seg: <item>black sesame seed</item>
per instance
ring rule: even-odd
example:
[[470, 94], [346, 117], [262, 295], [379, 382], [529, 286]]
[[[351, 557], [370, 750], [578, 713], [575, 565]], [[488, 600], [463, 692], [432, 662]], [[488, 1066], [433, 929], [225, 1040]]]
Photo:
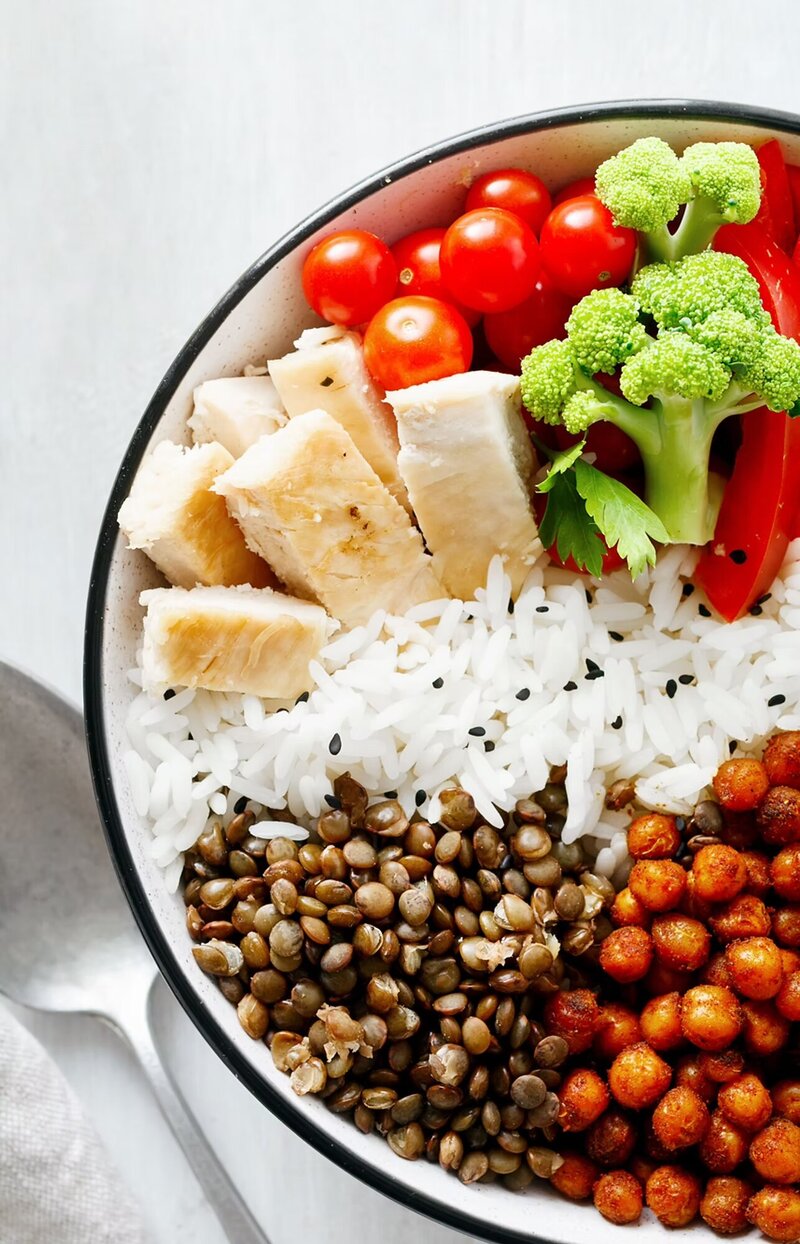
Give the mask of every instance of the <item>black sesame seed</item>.
[[396, 790], [384, 791], [384, 799], [397, 799], [398, 793]]
[[238, 799], [234, 805], [234, 812], [237, 816], [241, 814], [246, 810], [248, 803], [248, 797], [243, 796]]
[[309, 700], [309, 692], [307, 691], [302, 693], [297, 698], [295, 702], [297, 704], [304, 703]]
[[167, 689], [163, 694], [163, 700], [168, 701], [174, 697], [177, 693], [172, 689]]
[[621, 715], [618, 715], [611, 724], [613, 729], [618, 730], [622, 728], [623, 723], [623, 719]]
[[600, 668], [598, 664], [591, 659], [587, 658], [585, 662], [587, 670], [591, 672], [598, 670]]
[[588, 604], [592, 604], [593, 598], [591, 592], [587, 589], [585, 589], [585, 597]]
[[694, 680], [694, 675], [686, 673], [679, 676], [678, 680], [681, 685], [687, 686], [692, 684]]
[[515, 698], [519, 701], [526, 701], [530, 697], [531, 693], [529, 688], [522, 688], [516, 694]]
[[748, 611], [751, 616], [760, 616], [763, 614], [763, 610], [761, 606], [755, 603]]
[[509, 598], [508, 609], [508, 613], [513, 616], [515, 609], [515, 603], [513, 598]]
[[549, 606], [545, 605], [537, 606], [535, 611], [538, 613], [545, 613], [549, 611]]
[[474, 737], [483, 737], [486, 733], [485, 727], [477, 726], [469, 729], [468, 734]]
[[762, 605], [769, 601], [772, 597], [772, 595], [769, 591], [757, 599], [756, 604], [758, 605]]
[[739, 565], [744, 564], [747, 560], [747, 553], [742, 549], [734, 549], [729, 554], [730, 560]]
[[439, 677], [432, 681], [432, 687], [435, 689], [441, 689], [444, 685], [444, 678]]
[[768, 700], [768, 707], [775, 707], [784, 704], [786, 701], [786, 696], [782, 694], [776, 694]]
[[705, 605], [701, 603], [698, 607], [698, 612], [702, 617], [707, 618], [712, 617], [711, 612]]
[[585, 676], [585, 680], [590, 681], [605, 677], [604, 676], [604, 670], [597, 668], [590, 670]]
[[733, 754], [738, 746], [738, 740], [731, 740], [728, 746], [729, 750], [729, 754]]
[[342, 741], [338, 732], [334, 734], [329, 743], [329, 750], [332, 755], [337, 755], [340, 753], [342, 746]]
[[609, 637], [613, 640], [617, 642], [622, 642], [624, 638], [622, 634], [616, 631], [609, 631]]
[[571, 680], [564, 685], [563, 690], [566, 691], [573, 691], [577, 689], [577, 683]]
[[342, 805], [339, 799], [334, 795], [330, 794], [326, 794], [324, 798], [329, 807], [335, 810], [340, 810]]
[[425, 790], [418, 790], [415, 794], [415, 805], [420, 808], [427, 798]]
[[677, 683], [675, 679], [669, 679], [666, 684], [665, 689], [667, 695], [670, 699], [674, 697], [677, 691]]
[[676, 827], [680, 833], [683, 833], [686, 827], [686, 822], [685, 818], [680, 816], [676, 816], [675, 821]]
[[321, 387], [330, 387], [334, 382], [333, 377], [327, 376], [319, 382]]
[[493, 752], [495, 748], [495, 742], [487, 739], [484, 743], [484, 748], [485, 752]]
[[693, 594], [695, 590], [695, 585], [687, 582], [683, 585], [682, 590], [682, 595], [687, 598]]

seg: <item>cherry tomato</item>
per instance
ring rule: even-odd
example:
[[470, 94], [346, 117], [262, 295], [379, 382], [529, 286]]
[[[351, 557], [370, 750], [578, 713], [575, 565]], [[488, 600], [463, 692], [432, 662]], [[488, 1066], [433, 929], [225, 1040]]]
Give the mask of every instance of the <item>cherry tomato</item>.
[[396, 264], [389, 249], [377, 236], [363, 230], [353, 229], [332, 234], [318, 242], [305, 259], [302, 274], [303, 291], [309, 304], [318, 315], [331, 322], [351, 326], [365, 322], [394, 294], [397, 280]]
[[563, 338], [565, 334], [565, 324], [573, 305], [572, 300], [557, 290], [546, 275], [540, 273], [532, 295], [522, 303], [510, 310], [488, 315], [484, 318], [484, 331], [487, 344], [499, 360], [511, 371], [517, 371], [523, 358], [536, 346], [555, 338]]
[[398, 389], [466, 371], [472, 359], [473, 341], [469, 327], [457, 308], [438, 299], [420, 295], [395, 298], [382, 307], [369, 323], [364, 339], [364, 358], [370, 374], [387, 390]]
[[522, 169], [510, 168], [482, 175], [473, 182], [466, 199], [465, 210], [469, 211], [485, 207], [502, 208], [523, 219], [538, 236], [542, 226], [552, 206], [550, 193], [540, 178]]
[[[607, 575], [618, 569], [625, 564], [616, 547], [608, 548], [601, 533], [600, 538], [605, 547], [602, 570], [603, 575]], [[558, 555], [557, 548], [554, 546], [547, 550], [548, 556], [553, 563], [577, 574], [588, 575], [588, 571], [584, 568], [577, 565], [572, 556], [564, 561]], [[534, 493], [533, 505], [537, 523], [541, 523], [547, 503], [547, 496], [540, 493]]]
[[594, 289], [616, 286], [625, 281], [631, 272], [636, 250], [636, 236], [633, 230], [615, 225], [610, 212], [593, 194], [564, 201], [553, 209], [543, 227], [541, 235], [541, 256], [544, 269], [558, 288], [575, 299], [581, 298]]
[[[440, 248], [446, 232], [445, 228], [428, 228], [411, 233], [398, 241], [391, 249], [398, 271], [397, 296], [422, 295], [438, 298], [444, 301], [451, 301], [442, 281], [440, 266]], [[478, 313], [470, 308], [459, 306], [458, 309], [470, 325], [477, 323], [480, 317]]]
[[554, 206], [558, 205], [570, 199], [595, 193], [595, 181], [594, 177], [585, 177], [572, 182], [561, 189], [554, 197], [553, 202]]
[[[607, 474], [617, 475], [634, 469], [641, 465], [641, 457], [635, 442], [611, 423], [603, 422], [593, 425], [588, 431], [585, 452], [595, 454], [595, 466]], [[556, 430], [559, 449], [565, 449], [576, 443], [577, 438], [570, 435], [563, 426], [558, 426]]]
[[517, 306], [533, 293], [538, 275], [540, 263], [538, 242], [531, 228], [517, 216], [501, 208], [482, 208], [462, 214], [447, 230], [441, 249], [441, 269], [445, 285], [457, 302], [482, 312], [501, 312]]
[[762, 183], [775, 239], [780, 247], [790, 254], [796, 237], [794, 205], [786, 166], [780, 143], [773, 138], [757, 149], [756, 153], [762, 172]]

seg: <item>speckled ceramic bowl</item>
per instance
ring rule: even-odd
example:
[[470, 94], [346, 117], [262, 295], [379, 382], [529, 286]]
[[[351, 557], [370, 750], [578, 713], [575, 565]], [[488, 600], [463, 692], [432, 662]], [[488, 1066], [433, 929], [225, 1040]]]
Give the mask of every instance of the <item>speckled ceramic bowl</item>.
[[[375, 174], [308, 218], [253, 263], [196, 330], [165, 375], [135, 431], [116, 480], [101, 529], [89, 594], [85, 659], [85, 705], [89, 743], [98, 801], [119, 875], [137, 921], [167, 981], [200, 1031], [232, 1070], [273, 1113], [339, 1166], [407, 1206], [469, 1233], [505, 1243], [539, 1238], [571, 1244], [588, 1236], [600, 1242], [621, 1241], [624, 1233], [598, 1216], [592, 1208], [564, 1202], [539, 1182], [524, 1194], [513, 1194], [499, 1186], [466, 1186], [425, 1160], [410, 1164], [395, 1156], [381, 1138], [361, 1135], [349, 1118], [330, 1114], [318, 1099], [294, 1096], [287, 1078], [275, 1071], [267, 1048], [244, 1035], [233, 1009], [192, 961], [181, 898], [166, 893], [160, 873], [144, 854], [147, 832], [135, 812], [121, 760], [125, 746], [123, 722], [133, 692], [125, 673], [133, 665], [141, 628], [140, 591], [159, 580], [145, 556], [125, 550], [115, 519], [146, 451], [164, 437], [183, 441], [194, 385], [213, 377], [239, 373], [246, 363], [283, 354], [310, 318], [299, 284], [302, 260], [319, 237], [339, 227], [361, 226], [391, 241], [422, 226], [448, 223], [460, 209], [468, 179], [483, 171], [516, 165], [533, 169], [554, 188], [593, 172], [600, 161], [641, 135], [659, 135], [679, 148], [692, 141], [731, 139], [758, 141], [779, 135], [790, 158], [800, 163], [800, 117], [729, 105], [690, 101], [646, 101], [589, 105], [513, 119], [448, 140]], [[662, 1228], [645, 1216], [639, 1232], [666, 1241]], [[691, 1228], [694, 1237], [711, 1236], [703, 1225]]]

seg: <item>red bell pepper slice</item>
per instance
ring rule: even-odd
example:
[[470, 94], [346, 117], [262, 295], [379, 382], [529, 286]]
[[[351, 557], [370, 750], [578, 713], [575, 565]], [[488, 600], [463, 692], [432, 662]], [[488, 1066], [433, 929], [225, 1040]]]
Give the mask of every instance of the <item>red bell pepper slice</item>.
[[796, 230], [800, 232], [800, 166], [791, 164], [787, 164], [786, 169], [792, 201], [793, 201], [795, 226]]
[[[726, 491], [712, 544], [702, 553], [695, 576], [718, 613], [730, 622], [742, 614], [769, 589], [778, 572], [794, 529], [800, 491], [800, 419], [790, 419], [788, 415], [762, 409], [745, 414], [741, 419], [742, 441]], [[758, 225], [727, 226], [717, 232], [713, 248], [742, 258], [760, 285], [762, 300], [779, 332], [800, 342], [800, 271]]]
[[[773, 235], [778, 244], [786, 253], [791, 254], [797, 235], [794, 204], [786, 165], [780, 144], [777, 139], [772, 139], [756, 150], [756, 154], [762, 171], [763, 199], [766, 203], [768, 217], [771, 222]], [[760, 213], [758, 219], [762, 219]]]

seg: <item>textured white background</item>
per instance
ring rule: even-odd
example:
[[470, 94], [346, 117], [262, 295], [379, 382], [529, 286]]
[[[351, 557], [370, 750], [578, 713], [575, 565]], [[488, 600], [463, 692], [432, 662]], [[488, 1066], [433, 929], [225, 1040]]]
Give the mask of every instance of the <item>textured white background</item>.
[[[193, 327], [246, 264], [310, 209], [379, 166], [451, 133], [513, 114], [600, 99], [689, 96], [797, 109], [797, 0], [549, 0], [0, 0], [0, 656], [16, 661], [78, 699], [84, 599], [96, 531], [118, 461], [157, 381]], [[334, 1244], [379, 1231], [385, 1244], [398, 1244], [412, 1231], [426, 1244], [455, 1242], [456, 1234], [419, 1220], [343, 1175], [274, 1122], [222, 1069], [166, 995], [163, 1002], [173, 1061], [215, 1142], [277, 1244], [313, 1237]], [[146, 1211], [159, 1244], [221, 1244], [221, 1237], [131, 1061], [115, 1036], [89, 1019], [27, 1018], [79, 1091]]]

